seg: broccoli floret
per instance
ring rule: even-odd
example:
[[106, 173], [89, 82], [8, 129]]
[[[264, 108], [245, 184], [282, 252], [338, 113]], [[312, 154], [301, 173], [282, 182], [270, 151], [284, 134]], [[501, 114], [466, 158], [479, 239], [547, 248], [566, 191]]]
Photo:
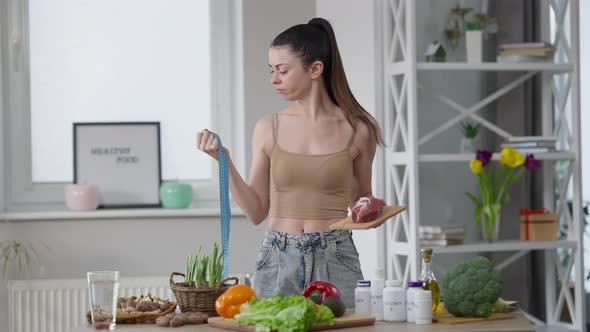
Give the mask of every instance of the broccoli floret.
[[502, 289], [502, 281], [500, 273], [498, 272], [487, 258], [480, 256], [476, 257], [456, 265], [450, 269], [443, 277], [443, 294], [444, 304], [447, 310], [452, 314], [459, 317], [478, 317], [485, 318], [490, 316], [493, 312], [494, 305], [500, 296]]

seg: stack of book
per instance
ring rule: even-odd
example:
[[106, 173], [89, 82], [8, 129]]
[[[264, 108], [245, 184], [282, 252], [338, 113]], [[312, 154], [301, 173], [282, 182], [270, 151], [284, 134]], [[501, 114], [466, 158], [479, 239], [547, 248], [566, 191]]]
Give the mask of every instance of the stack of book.
[[500, 44], [498, 48], [498, 62], [529, 62], [548, 61], [552, 61], [554, 50], [551, 44], [543, 42], [534, 42], [532, 43], [510, 43]]
[[459, 244], [463, 244], [465, 231], [463, 225], [449, 224], [451, 225], [419, 225], [419, 238], [420, 246], [424, 247], [456, 245]]
[[526, 136], [518, 137], [514, 136], [509, 138], [501, 144], [501, 148], [508, 147], [515, 149], [524, 154], [531, 153], [536, 153], [551, 152], [556, 150], [556, 145], [558, 138], [553, 136]]

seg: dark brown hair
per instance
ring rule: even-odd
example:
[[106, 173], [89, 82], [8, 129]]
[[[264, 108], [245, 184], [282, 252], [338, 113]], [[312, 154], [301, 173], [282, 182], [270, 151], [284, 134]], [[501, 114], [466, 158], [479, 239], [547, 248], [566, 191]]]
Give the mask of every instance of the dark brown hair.
[[356, 125], [359, 120], [366, 123], [378, 144], [384, 144], [382, 133], [377, 120], [359, 104], [349, 87], [338, 48], [334, 32], [330, 23], [322, 18], [314, 18], [306, 24], [296, 25], [282, 32], [273, 40], [271, 47], [289, 46], [294, 54], [300, 58], [306, 67], [315, 61], [321, 61], [324, 65], [322, 76], [325, 87], [330, 98], [344, 113], [347, 120], [356, 132]]

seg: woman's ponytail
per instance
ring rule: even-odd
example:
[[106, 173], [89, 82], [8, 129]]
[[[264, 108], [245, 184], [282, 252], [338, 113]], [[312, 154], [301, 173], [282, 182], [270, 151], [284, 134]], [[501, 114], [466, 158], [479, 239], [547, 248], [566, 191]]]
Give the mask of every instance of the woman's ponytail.
[[356, 124], [359, 120], [365, 123], [369, 128], [375, 139], [378, 144], [384, 144], [384, 141], [381, 130], [375, 118], [360, 105], [354, 96], [348, 84], [343, 65], [332, 26], [328, 21], [322, 18], [314, 18], [307, 23], [324, 31], [328, 38], [328, 55], [324, 62], [324, 70], [323, 77], [327, 92], [332, 101], [343, 111], [348, 121], [356, 132]]

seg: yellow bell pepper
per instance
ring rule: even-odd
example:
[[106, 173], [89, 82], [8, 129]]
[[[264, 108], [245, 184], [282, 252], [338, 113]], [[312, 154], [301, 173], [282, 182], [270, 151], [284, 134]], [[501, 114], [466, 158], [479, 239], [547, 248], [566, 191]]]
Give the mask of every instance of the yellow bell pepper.
[[240, 313], [240, 306], [244, 303], [249, 302], [256, 294], [253, 289], [246, 285], [235, 285], [230, 288], [217, 298], [215, 305], [216, 312], [222, 317], [227, 318], [233, 318], [236, 314]]

